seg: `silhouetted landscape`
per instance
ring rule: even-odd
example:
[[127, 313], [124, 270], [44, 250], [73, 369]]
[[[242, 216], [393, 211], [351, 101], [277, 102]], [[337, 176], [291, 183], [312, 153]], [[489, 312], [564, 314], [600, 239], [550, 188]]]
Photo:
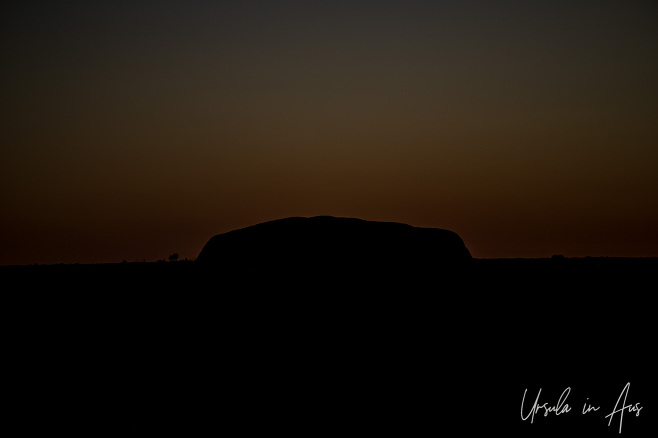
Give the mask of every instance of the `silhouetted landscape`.
[[631, 382], [630, 398], [643, 402], [643, 416], [625, 415], [623, 436], [631, 436], [649, 425], [655, 402], [649, 383], [653, 380], [653, 287], [658, 258], [615, 258], [473, 259], [456, 233], [395, 224], [322, 217], [282, 219], [210, 238], [196, 261], [104, 264], [0, 266], [6, 305], [13, 317], [13, 339], [21, 345], [20, 363], [27, 404], [32, 394], [39, 394], [39, 418], [25, 425], [25, 430], [42, 428], [75, 432], [109, 431], [127, 433], [225, 431], [238, 426], [244, 434], [284, 431], [290, 435], [387, 432], [410, 434], [425, 432], [446, 433], [456, 427], [467, 435], [502, 430], [506, 435], [553, 436], [557, 434], [619, 434], [601, 415], [546, 418], [538, 414], [533, 425], [518, 418], [524, 388], [534, 395], [540, 387], [553, 404], [565, 387], [572, 387], [571, 400], [578, 411], [586, 396], [609, 409], [626, 383]]
[[0, 286], [6, 318], [5, 378], [10, 436], [169, 436], [456, 436], [463, 437], [518, 436], [655, 436], [658, 392], [655, 387], [655, 294], [658, 269], [658, 51], [658, 2], [654, 1], [277, 1], [7, 1], [0, 12]]

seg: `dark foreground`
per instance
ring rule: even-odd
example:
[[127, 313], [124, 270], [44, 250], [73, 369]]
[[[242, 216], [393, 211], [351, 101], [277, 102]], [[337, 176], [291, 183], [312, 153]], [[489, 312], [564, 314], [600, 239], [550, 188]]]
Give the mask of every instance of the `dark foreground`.
[[[0, 267], [7, 324], [5, 358], [11, 370], [4, 375], [12, 394], [12, 414], [26, 434], [36, 431], [124, 435], [223, 433], [230, 436], [274, 435], [299, 436], [388, 433], [400, 436], [435, 434], [478, 436], [642, 436], [655, 428], [658, 394], [655, 390], [655, 281], [658, 259], [587, 258], [583, 259], [482, 260], [431, 269], [325, 269], [267, 272], [223, 272], [187, 263], [153, 263]], [[538, 404], [564, 411], [559, 415], [538, 408], [533, 420], [531, 414], [540, 389]], [[624, 413], [604, 418], [625, 402], [622, 392], [628, 383]], [[582, 413], [584, 403], [600, 410]]]

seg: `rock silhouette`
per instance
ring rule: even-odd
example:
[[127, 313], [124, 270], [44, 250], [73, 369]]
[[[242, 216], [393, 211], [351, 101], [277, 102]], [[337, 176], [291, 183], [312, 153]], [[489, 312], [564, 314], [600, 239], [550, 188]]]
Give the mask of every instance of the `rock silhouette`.
[[319, 216], [310, 218], [292, 217], [271, 221], [217, 235], [211, 238], [204, 247], [197, 258], [199, 264], [230, 270], [264, 271], [277, 269], [288, 272], [332, 269], [357, 271], [386, 268], [422, 268], [471, 260], [471, 255], [461, 238], [452, 231], [434, 228], [420, 228], [400, 223], [368, 221], [359, 219]]

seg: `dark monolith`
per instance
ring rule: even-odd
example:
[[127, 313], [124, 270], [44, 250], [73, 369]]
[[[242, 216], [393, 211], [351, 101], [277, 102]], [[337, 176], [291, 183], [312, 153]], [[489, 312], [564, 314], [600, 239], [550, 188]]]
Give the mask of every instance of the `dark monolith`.
[[471, 255], [460, 237], [454, 232], [436, 228], [422, 228], [400, 223], [368, 221], [359, 219], [320, 216], [311, 218], [293, 217], [271, 221], [217, 235], [209, 240], [197, 258], [199, 264], [230, 270], [243, 270], [252, 272], [273, 270], [291, 272], [314, 270], [356, 271], [378, 269], [402, 269], [434, 267], [438, 265], [460, 263], [471, 259]]

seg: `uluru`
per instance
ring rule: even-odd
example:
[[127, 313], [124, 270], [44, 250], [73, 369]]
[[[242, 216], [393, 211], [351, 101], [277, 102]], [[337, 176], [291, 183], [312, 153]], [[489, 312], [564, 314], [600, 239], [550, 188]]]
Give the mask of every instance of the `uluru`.
[[471, 260], [471, 254], [458, 234], [444, 229], [415, 227], [404, 223], [370, 221], [361, 219], [326, 216], [310, 217], [292, 217], [274, 220], [216, 235], [207, 242], [197, 258], [198, 264], [225, 270], [267, 271], [274, 270], [297, 271], [301, 270], [384, 269], [427, 267], [434, 268], [438, 266], [451, 265]]

